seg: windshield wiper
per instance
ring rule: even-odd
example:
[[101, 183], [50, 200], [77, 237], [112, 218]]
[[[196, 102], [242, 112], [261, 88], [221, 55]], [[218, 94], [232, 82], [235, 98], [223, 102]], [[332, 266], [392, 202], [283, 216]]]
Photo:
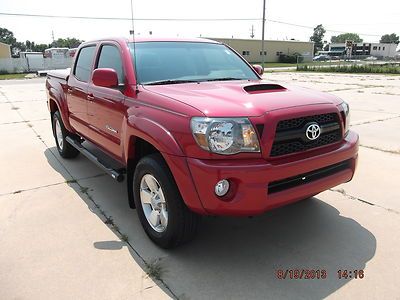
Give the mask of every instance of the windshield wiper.
[[247, 80], [247, 78], [243, 78], [227, 77], [221, 77], [223, 78], [219, 78], [207, 79], [203, 81], [222, 81], [237, 80]]
[[172, 84], [189, 83], [196, 83], [199, 81], [193, 80], [159, 80], [161, 81], [156, 81], [145, 83], [143, 84], [148, 85], [163, 85]]

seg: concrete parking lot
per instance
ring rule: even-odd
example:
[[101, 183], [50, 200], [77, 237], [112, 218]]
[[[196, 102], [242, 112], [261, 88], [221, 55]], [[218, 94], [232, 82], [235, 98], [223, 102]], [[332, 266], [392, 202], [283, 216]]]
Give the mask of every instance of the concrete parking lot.
[[[265, 78], [275, 81], [295, 84], [332, 93], [349, 102], [352, 115], [352, 129], [360, 134], [359, 166], [353, 181], [322, 193], [311, 199], [251, 218], [204, 218], [197, 239], [184, 247], [167, 251], [158, 248], [151, 243], [142, 229], [135, 211], [128, 208], [125, 184], [117, 183], [82, 156], [74, 160], [64, 160], [58, 155], [52, 135], [49, 116], [46, 105], [44, 79], [0, 81], [0, 290], [2, 299], [154, 299], [172, 298], [187, 299], [249, 299], [286, 298], [305, 299], [338, 298], [399, 299], [400, 249], [400, 196], [399, 189], [400, 155], [400, 76], [333, 74], [282, 73], [265, 74]], [[327, 270], [327, 279], [278, 279], [275, 272], [279, 269]], [[364, 278], [338, 279], [337, 270], [363, 270]]]

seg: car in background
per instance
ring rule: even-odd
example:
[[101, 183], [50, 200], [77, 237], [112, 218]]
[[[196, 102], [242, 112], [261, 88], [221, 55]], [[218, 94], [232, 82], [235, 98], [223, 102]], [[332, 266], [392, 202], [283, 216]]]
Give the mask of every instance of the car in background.
[[364, 59], [367, 61], [376, 61], [377, 59], [377, 57], [371, 56], [368, 57]]
[[313, 60], [314, 61], [326, 61], [331, 59], [330, 56], [326, 55], [318, 55], [314, 57]]
[[69, 50], [69, 55], [70, 57], [74, 57], [76, 53], [78, 48], [72, 48], [70, 49]]

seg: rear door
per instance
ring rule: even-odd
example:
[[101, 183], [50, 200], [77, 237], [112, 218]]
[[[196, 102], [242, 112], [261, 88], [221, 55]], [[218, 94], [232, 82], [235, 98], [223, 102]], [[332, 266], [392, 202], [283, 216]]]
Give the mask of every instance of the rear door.
[[119, 88], [108, 88], [96, 86], [91, 83], [88, 91], [88, 95], [91, 100], [88, 103], [88, 115], [90, 126], [89, 138], [96, 142], [105, 150], [117, 158], [120, 158], [122, 154], [121, 139], [121, 131], [124, 115], [124, 96], [123, 92], [125, 81], [125, 76], [119, 44], [109, 42], [100, 45], [97, 58], [94, 69], [101, 68], [109, 68], [113, 69], [117, 72], [119, 81]]
[[69, 113], [71, 126], [79, 133], [86, 136], [88, 132], [88, 121], [87, 110], [88, 94], [87, 96], [89, 82], [91, 77], [91, 73], [93, 65], [96, 48], [96, 45], [89, 45], [80, 49], [71, 75], [68, 80], [67, 102]]

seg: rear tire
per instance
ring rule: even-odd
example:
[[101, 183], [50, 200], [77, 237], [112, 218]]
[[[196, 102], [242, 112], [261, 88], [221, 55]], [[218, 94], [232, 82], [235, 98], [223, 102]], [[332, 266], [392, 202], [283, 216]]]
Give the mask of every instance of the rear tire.
[[57, 149], [61, 157], [66, 158], [74, 158], [79, 155], [79, 151], [66, 141], [66, 137], [70, 135], [70, 134], [66, 129], [64, 125], [60, 114], [57, 110], [53, 115], [52, 119], [53, 135], [54, 135]]
[[192, 240], [197, 232], [200, 216], [189, 210], [185, 204], [175, 183], [173, 176], [164, 160], [160, 154], [151, 154], [141, 159], [136, 166], [133, 179], [134, 199], [140, 221], [146, 233], [154, 243], [163, 248], [173, 248]]

